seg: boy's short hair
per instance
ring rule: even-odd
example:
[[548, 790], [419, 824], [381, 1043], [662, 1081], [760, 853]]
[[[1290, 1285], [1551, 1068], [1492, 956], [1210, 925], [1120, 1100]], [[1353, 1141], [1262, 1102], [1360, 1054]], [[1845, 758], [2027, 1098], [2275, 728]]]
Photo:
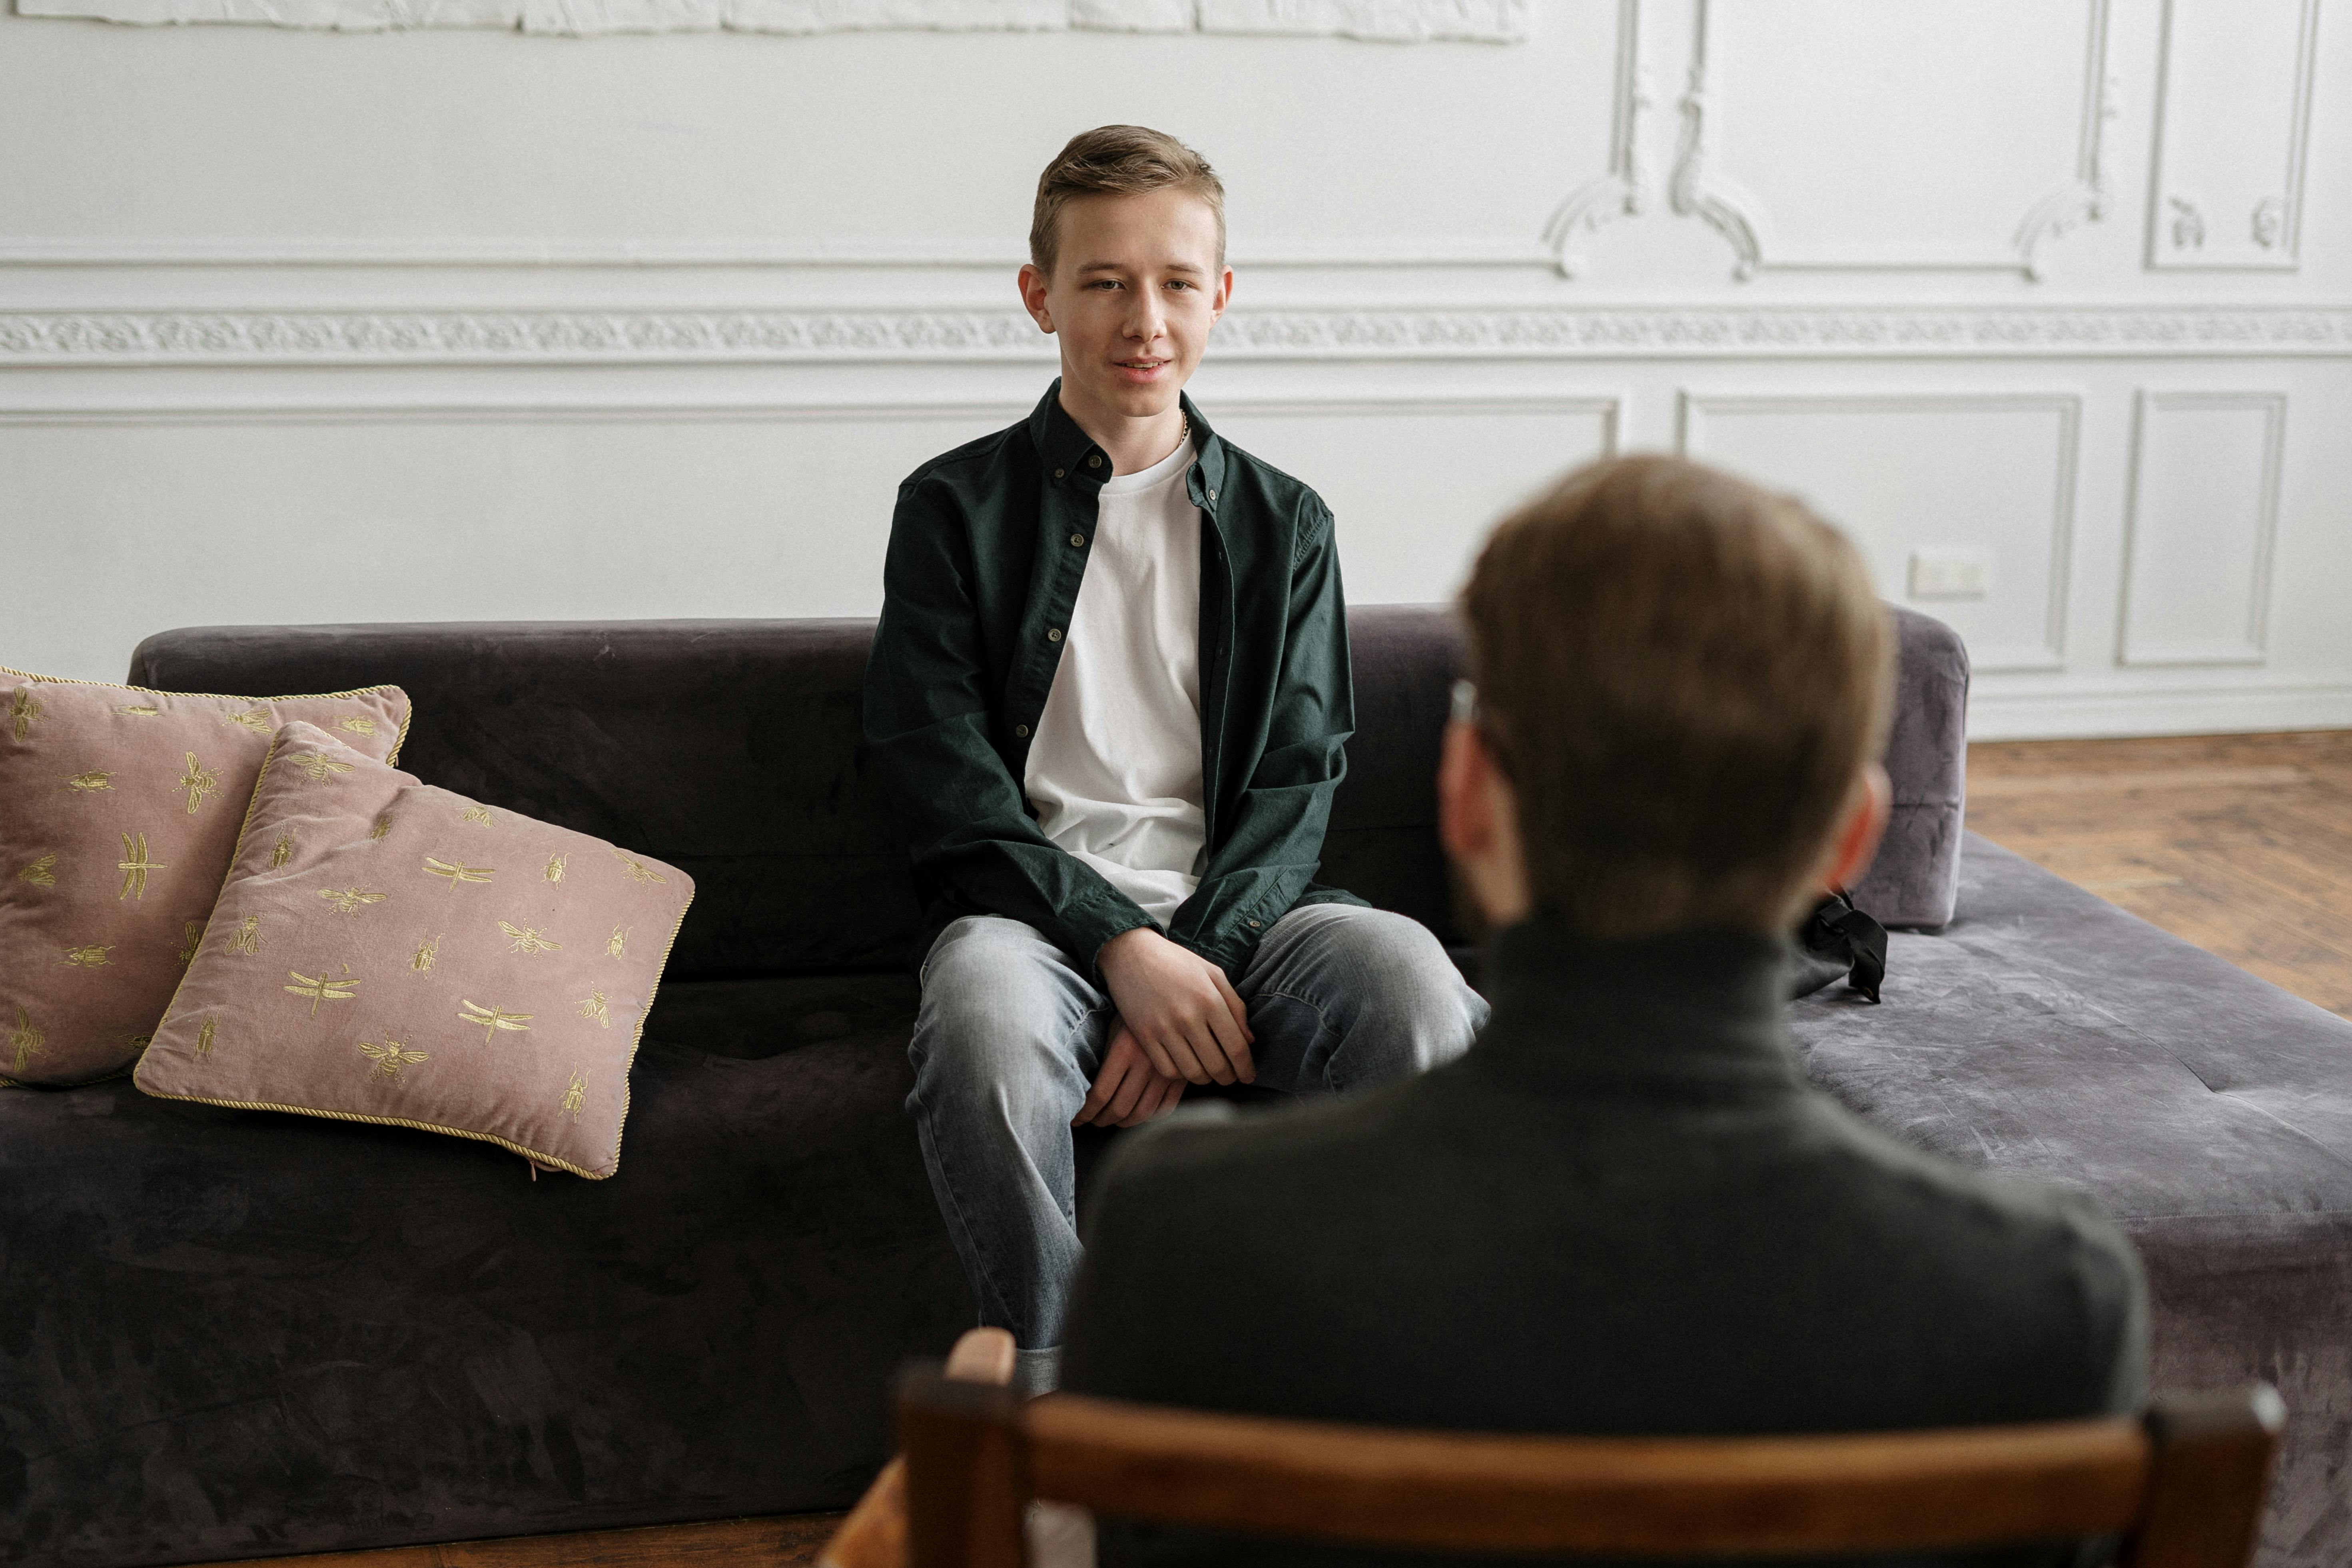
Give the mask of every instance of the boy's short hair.
[[1217, 268], [1224, 266], [1225, 227], [1223, 184], [1204, 157], [1170, 135], [1141, 126], [1114, 124], [1098, 127], [1074, 137], [1043, 171], [1037, 186], [1029, 243], [1032, 261], [1050, 278], [1057, 257], [1059, 215], [1073, 198], [1099, 194], [1135, 194], [1171, 187], [1188, 190], [1204, 201], [1215, 215], [1218, 236]]
[[1798, 500], [1679, 458], [1647, 456], [1607, 460], [1579, 469], [1500, 523], [1484, 548], [1462, 596], [1481, 726], [1515, 791], [1532, 897], [1538, 910], [1580, 934], [1609, 939], [1703, 925], [1787, 931], [1819, 896], [1811, 882], [1865, 763], [1879, 757], [1889, 720], [1893, 678], [1892, 628], [1855, 548]]

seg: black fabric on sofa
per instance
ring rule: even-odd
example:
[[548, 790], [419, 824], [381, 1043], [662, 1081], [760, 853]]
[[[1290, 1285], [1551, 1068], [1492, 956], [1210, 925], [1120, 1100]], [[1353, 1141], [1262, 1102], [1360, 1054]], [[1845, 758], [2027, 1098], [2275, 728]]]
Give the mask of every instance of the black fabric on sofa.
[[[145, 1100], [122, 1080], [69, 1091], [0, 1093], [0, 1560], [99, 1568], [822, 1508], [851, 1500], [886, 1450], [886, 1380], [902, 1355], [940, 1352], [972, 1313], [900, 1109], [914, 998], [903, 946], [917, 920], [900, 849], [856, 757], [858, 689], [870, 622], [191, 628], [143, 643], [130, 679], [167, 689], [267, 692], [399, 681], [417, 708], [403, 765], [432, 782], [646, 850], [689, 869], [700, 888], [639, 1055], [621, 1173], [607, 1183], [541, 1178], [497, 1149], [416, 1132]], [[2269, 1376], [2294, 1411], [2263, 1563], [2336, 1568], [2352, 1556], [2345, 1460], [2351, 1440], [2352, 1028], [1958, 831], [1965, 651], [1938, 624], [1908, 615], [1895, 745], [1897, 829], [1857, 899], [1893, 923], [1946, 929], [1896, 939], [1884, 1007], [1824, 992], [1795, 1014], [1815, 1077], [1882, 1125], [1970, 1163], [2085, 1187], [2139, 1237], [2156, 1293], [2157, 1379], [2171, 1386]], [[1435, 746], [1458, 648], [1442, 611], [1383, 606], [1351, 613], [1360, 723], [1326, 852], [1325, 878], [1454, 935], [1433, 827]]]

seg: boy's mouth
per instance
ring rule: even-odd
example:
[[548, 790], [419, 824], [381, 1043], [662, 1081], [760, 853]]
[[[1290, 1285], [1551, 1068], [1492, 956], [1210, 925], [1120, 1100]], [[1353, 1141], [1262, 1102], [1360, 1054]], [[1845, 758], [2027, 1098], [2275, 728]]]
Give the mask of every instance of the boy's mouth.
[[1163, 358], [1139, 358], [1115, 361], [1114, 364], [1127, 380], [1141, 382], [1153, 379], [1172, 362]]

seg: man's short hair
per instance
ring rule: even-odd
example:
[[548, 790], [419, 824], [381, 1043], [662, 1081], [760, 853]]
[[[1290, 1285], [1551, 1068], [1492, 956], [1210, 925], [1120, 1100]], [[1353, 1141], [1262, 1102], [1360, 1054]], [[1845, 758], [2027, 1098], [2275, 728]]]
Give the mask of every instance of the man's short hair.
[[1182, 142], [1160, 132], [1135, 125], [1114, 124], [1098, 127], [1073, 137], [1039, 176], [1029, 242], [1032, 261], [1050, 278], [1057, 257], [1059, 215], [1069, 200], [1093, 194], [1137, 194], [1171, 187], [1190, 191], [1207, 204], [1215, 216], [1218, 237], [1217, 266], [1221, 271], [1224, 264], [1225, 233], [1223, 184], [1206, 160]]
[[1855, 548], [1798, 500], [1679, 458], [1646, 456], [1607, 460], [1579, 469], [1500, 523], [1482, 551], [1462, 597], [1481, 724], [1516, 795], [1532, 898], [1539, 910], [1584, 936], [1623, 937], [1702, 925], [1789, 930], [1819, 894], [1810, 884], [1864, 767], [1883, 749], [1892, 699], [1893, 631]]

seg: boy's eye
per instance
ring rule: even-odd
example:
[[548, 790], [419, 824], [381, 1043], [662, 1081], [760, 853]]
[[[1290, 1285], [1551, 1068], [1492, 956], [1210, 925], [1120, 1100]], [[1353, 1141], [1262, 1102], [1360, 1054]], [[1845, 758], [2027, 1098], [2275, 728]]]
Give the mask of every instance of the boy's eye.
[[1094, 289], [1115, 289], [1119, 286], [1116, 280], [1105, 279], [1094, 280], [1089, 286]]
[[1192, 283], [1184, 279], [1171, 279], [1169, 284], [1170, 288], [1182, 289], [1188, 289], [1193, 287]]

